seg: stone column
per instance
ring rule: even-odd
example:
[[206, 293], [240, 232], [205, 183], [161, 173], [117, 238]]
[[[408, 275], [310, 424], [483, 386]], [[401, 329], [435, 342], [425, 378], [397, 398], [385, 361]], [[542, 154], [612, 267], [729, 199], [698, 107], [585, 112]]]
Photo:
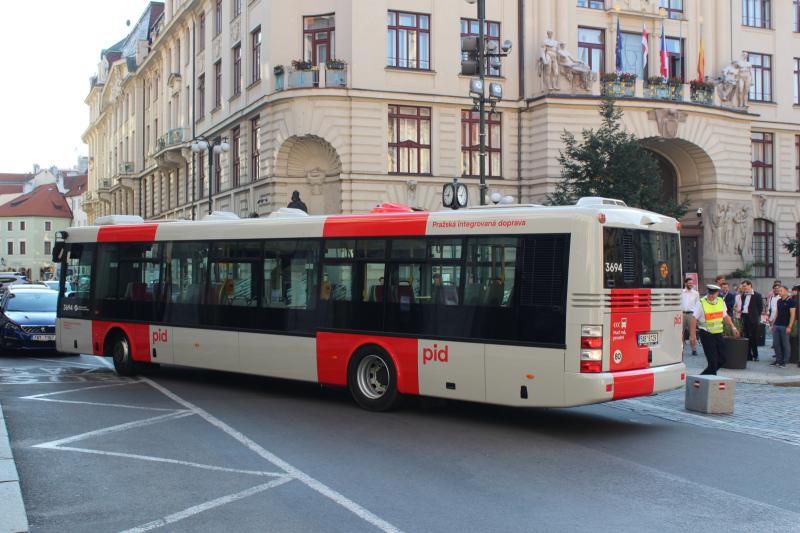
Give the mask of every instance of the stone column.
[[[713, 39], [715, 44], [713, 60], [707, 66], [707, 70], [717, 75], [719, 70], [725, 65], [729, 64], [732, 59], [739, 54], [734, 54], [732, 47], [732, 15], [730, 2], [725, 0], [717, 0], [705, 3], [714, 5], [716, 13], [706, 18], [706, 35]], [[733, 21], [733, 24], [737, 24], [741, 21]]]

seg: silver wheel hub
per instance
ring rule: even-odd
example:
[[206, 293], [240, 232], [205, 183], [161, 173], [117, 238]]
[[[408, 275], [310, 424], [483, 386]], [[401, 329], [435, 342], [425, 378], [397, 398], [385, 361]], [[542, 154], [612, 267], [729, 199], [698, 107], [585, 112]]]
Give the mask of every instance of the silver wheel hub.
[[361, 393], [368, 398], [374, 400], [381, 398], [387, 391], [390, 384], [390, 376], [389, 369], [385, 361], [380, 357], [376, 355], [368, 355], [359, 362], [356, 374], [358, 387]]
[[123, 341], [119, 341], [114, 345], [113, 354], [114, 358], [122, 362], [126, 362], [129, 356], [129, 351], [127, 342]]

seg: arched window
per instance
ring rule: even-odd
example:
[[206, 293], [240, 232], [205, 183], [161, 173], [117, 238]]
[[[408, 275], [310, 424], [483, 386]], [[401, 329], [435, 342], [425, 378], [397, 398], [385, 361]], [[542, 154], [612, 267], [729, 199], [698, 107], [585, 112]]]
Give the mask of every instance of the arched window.
[[754, 277], [774, 277], [775, 273], [774, 262], [775, 264], [775, 247], [774, 224], [766, 219], [754, 219], [753, 245], [754, 269], [753, 268]]

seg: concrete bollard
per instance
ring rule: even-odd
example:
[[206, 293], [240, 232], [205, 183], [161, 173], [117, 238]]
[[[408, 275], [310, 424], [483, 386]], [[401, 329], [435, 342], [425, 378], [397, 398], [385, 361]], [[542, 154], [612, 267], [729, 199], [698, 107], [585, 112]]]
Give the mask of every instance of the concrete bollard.
[[697, 375], [687, 377], [685, 400], [685, 409], [708, 414], [733, 414], [734, 406], [735, 380], [728, 378], [712, 375]]

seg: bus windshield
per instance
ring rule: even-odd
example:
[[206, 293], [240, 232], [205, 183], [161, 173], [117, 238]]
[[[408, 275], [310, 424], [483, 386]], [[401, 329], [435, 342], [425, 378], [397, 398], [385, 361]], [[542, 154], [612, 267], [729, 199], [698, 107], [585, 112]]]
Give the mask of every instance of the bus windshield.
[[604, 288], [681, 288], [681, 277], [679, 235], [671, 233], [608, 227], [604, 227]]

